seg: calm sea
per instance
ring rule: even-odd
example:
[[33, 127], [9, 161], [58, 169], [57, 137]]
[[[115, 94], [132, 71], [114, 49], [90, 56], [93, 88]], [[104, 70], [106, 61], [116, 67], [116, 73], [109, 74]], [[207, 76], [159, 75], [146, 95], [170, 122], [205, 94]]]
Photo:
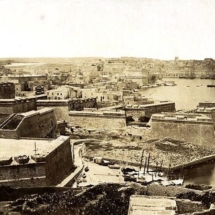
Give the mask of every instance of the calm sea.
[[155, 100], [170, 100], [176, 103], [176, 109], [179, 110], [185, 109], [186, 110], [195, 109], [199, 102], [206, 101], [215, 101], [215, 87], [213, 88], [207, 87], [208, 84], [212, 84], [215, 85], [215, 80], [205, 79], [175, 79], [171, 78], [173, 79], [162, 79], [165, 81], [173, 81], [178, 85], [176, 86], [162, 86], [153, 88], [149, 88], [144, 90], [143, 93], [146, 97], [152, 98]]
[[[152, 98], [156, 100], [170, 100], [176, 103], [176, 110], [184, 110], [182, 109], [188, 110], [195, 109], [199, 102], [206, 101], [215, 101], [215, 88], [206, 87], [208, 84], [215, 85], [215, 80], [205, 79], [175, 79], [164, 79], [164, 81], [174, 81], [178, 86], [164, 86], [146, 89], [142, 92], [144, 96]], [[200, 184], [215, 185], [215, 162], [206, 164], [191, 169], [185, 173], [185, 184]]]

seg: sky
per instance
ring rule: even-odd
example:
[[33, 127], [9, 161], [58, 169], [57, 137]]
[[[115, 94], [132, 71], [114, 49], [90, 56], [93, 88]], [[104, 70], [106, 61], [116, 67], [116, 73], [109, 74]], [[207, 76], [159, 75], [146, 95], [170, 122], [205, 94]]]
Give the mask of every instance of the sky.
[[0, 57], [110, 57], [139, 57], [169, 60], [178, 57], [181, 59], [194, 59], [215, 58], [215, 0], [0, 0]]

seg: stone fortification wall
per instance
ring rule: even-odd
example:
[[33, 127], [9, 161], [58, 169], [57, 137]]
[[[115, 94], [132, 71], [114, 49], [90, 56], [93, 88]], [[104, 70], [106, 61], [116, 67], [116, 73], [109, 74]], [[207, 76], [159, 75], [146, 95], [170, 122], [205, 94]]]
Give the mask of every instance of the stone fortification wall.
[[13, 115], [2, 127], [0, 130], [0, 137], [3, 138], [11, 138], [28, 137], [45, 138], [47, 137], [52, 138], [56, 136], [57, 128], [57, 122], [54, 113], [55, 112], [51, 109], [44, 109], [46, 110], [28, 112], [26, 113]]
[[137, 120], [142, 116], [152, 117], [151, 116], [152, 114], [164, 112], [174, 112], [175, 110], [175, 103], [171, 102], [165, 102], [167, 103], [153, 104], [145, 105], [141, 105], [137, 107], [130, 107], [132, 108], [127, 107], [125, 108], [126, 116], [133, 116], [134, 119]]
[[15, 139], [19, 138], [19, 137], [16, 131], [14, 130], [4, 130], [0, 129], [0, 138], [8, 138]]
[[49, 111], [51, 110], [41, 113], [35, 112], [37, 113], [25, 118], [24, 119], [21, 124], [17, 127], [17, 133], [19, 137], [34, 137], [41, 138], [50, 137], [55, 137], [56, 134], [55, 133], [57, 128], [57, 124], [53, 110]]
[[5, 104], [2, 104], [1, 100], [0, 103], [0, 114], [12, 114], [13, 112], [13, 105], [11, 104], [7, 104], [9, 105]]
[[207, 102], [199, 102], [199, 105], [197, 106], [205, 108], [215, 107], [215, 102], [211, 102], [207, 101], [209, 102], [205, 101]]
[[0, 181], [0, 185], [3, 186], [8, 186], [16, 188], [28, 188], [33, 187], [31, 188], [38, 187], [42, 187], [46, 186], [46, 179], [45, 177], [41, 177], [39, 178], [32, 178], [16, 180], [8, 181]]
[[174, 139], [182, 140], [183, 141], [201, 145], [214, 145], [214, 132], [213, 123], [211, 122], [195, 122], [189, 121], [191, 122], [179, 121], [175, 121], [173, 120], [169, 121], [154, 119], [152, 121], [152, 132], [153, 138], [163, 138], [168, 137]]
[[19, 99], [21, 100], [15, 99], [4, 99], [0, 100], [0, 114], [5, 114], [20, 113], [29, 111], [34, 110], [36, 110], [36, 98], [31, 98], [29, 99]]
[[31, 163], [33, 164], [15, 165], [0, 166], [0, 180], [7, 180], [14, 179], [19, 180], [23, 178], [29, 178], [36, 177], [45, 176], [45, 163]]
[[206, 115], [207, 116], [211, 118], [212, 118], [214, 127], [215, 130], [215, 107], [211, 107], [213, 108], [201, 108], [197, 109], [197, 113]]
[[36, 110], [36, 98], [31, 98], [33, 99], [28, 99], [16, 100], [13, 106], [13, 113], [18, 113], [27, 112], [32, 110]]
[[45, 108], [50, 108], [54, 109], [55, 116], [57, 121], [61, 121], [63, 120], [67, 121], [68, 117], [69, 117], [68, 112], [69, 114], [69, 105], [68, 100], [38, 100], [37, 103], [37, 110], [39, 110]]
[[78, 126], [88, 128], [103, 129], [107, 129], [111, 130], [114, 129], [118, 129], [126, 126], [125, 114], [121, 114], [117, 115], [117, 112], [112, 114], [108, 114], [95, 112], [70, 111], [69, 113], [69, 117], [68, 122], [69, 122], [75, 126]]
[[47, 185], [56, 185], [59, 183], [71, 173], [72, 170], [74, 166], [74, 162], [72, 158], [72, 154], [71, 149], [70, 140], [68, 137], [68, 139], [48, 155], [47, 154], [46, 161], [46, 177]]
[[38, 110], [42, 109], [46, 107], [50, 107], [50, 108], [54, 109], [54, 112], [56, 120], [59, 121], [65, 120], [66, 121], [68, 120], [69, 116], [68, 106], [37, 106], [37, 110]]

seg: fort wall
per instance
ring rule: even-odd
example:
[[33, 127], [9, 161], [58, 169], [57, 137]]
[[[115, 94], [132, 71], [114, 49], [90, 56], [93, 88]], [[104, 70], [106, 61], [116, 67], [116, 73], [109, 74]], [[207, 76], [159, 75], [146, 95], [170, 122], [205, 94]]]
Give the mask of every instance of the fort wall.
[[4, 123], [0, 129], [0, 137], [3, 138], [14, 138], [16, 139], [22, 137], [29, 137], [34, 138], [32, 137], [41, 138], [45, 138], [47, 137], [52, 138], [56, 136], [57, 126], [57, 122], [54, 113], [55, 112], [51, 109], [42, 109], [44, 110], [36, 111], [32, 111], [20, 114], [14, 114], [5, 124]]
[[24, 98], [20, 99], [1, 99], [0, 102], [0, 114], [7, 114], [18, 113], [25, 112], [33, 110], [36, 110], [36, 98], [29, 98], [27, 99]]
[[69, 117], [68, 122], [69, 122], [74, 125], [76, 125], [82, 127], [100, 129], [107, 129], [111, 130], [114, 129], [118, 129], [126, 126], [125, 114], [124, 113], [114, 112], [109, 113], [101, 112], [95, 112], [77, 111], [70, 111], [69, 113]]
[[214, 131], [213, 124], [211, 121], [207, 122], [189, 121], [168, 120], [166, 120], [152, 119], [152, 132], [153, 138], [163, 138], [167, 137], [193, 143], [195, 144], [204, 145], [214, 145]]
[[0, 180], [11, 180], [9, 179], [19, 180], [23, 178], [28, 178], [45, 176], [45, 163], [28, 163], [30, 164], [20, 165], [14, 165], [0, 166]]
[[40, 138], [51, 137], [55, 137], [55, 133], [57, 128], [57, 124], [55, 116], [53, 110], [48, 110], [41, 113], [35, 112], [35, 115], [32, 115], [23, 119], [22, 123], [18, 126], [17, 130], [18, 136], [23, 137], [35, 137]]
[[56, 120], [59, 121], [65, 120], [66, 121], [68, 120], [69, 116], [68, 106], [59, 106], [43, 105], [45, 106], [39, 105], [41, 106], [37, 106], [37, 110], [44, 109], [42, 108], [48, 107], [54, 109], [54, 112]]
[[126, 116], [133, 116], [133, 117], [135, 120], [136, 121], [142, 116], [152, 117], [150, 116], [153, 114], [164, 112], [174, 112], [175, 110], [175, 103], [173, 102], [163, 102], [165, 103], [154, 104], [142, 105], [131, 107], [127, 107], [125, 108]]
[[3, 186], [7, 186], [17, 188], [30, 188], [41, 187], [45, 187], [46, 185], [46, 178], [44, 177], [35, 177], [33, 178], [29, 178], [17, 180], [10, 180], [0, 181], [0, 185]]
[[46, 175], [47, 185], [56, 185], [59, 183], [71, 173], [73, 166], [74, 168], [74, 163], [72, 157], [70, 141], [69, 137], [68, 139], [58, 147], [53, 150], [46, 158], [46, 165], [45, 163], [46, 169]]

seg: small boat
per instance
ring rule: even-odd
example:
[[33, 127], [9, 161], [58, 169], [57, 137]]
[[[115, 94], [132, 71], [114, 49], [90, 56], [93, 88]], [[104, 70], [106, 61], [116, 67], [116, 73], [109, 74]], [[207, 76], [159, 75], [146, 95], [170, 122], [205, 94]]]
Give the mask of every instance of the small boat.
[[215, 87], [215, 85], [207, 85], [207, 87]]

